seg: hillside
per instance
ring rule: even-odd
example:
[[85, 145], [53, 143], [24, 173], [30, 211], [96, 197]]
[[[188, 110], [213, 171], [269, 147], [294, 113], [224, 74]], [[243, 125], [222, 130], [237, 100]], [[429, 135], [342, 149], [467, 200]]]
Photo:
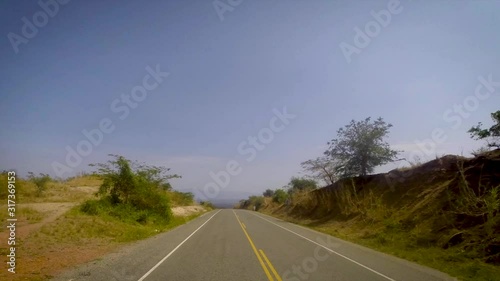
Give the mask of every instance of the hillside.
[[341, 180], [332, 185], [307, 193], [296, 194], [285, 204], [278, 205], [267, 197], [260, 211], [289, 220], [377, 249], [433, 267], [465, 280], [498, 280], [500, 260], [500, 220], [498, 214], [500, 207], [500, 150], [495, 150], [474, 158], [447, 155], [416, 167], [393, 170], [387, 173], [372, 175]]
[[[95, 202], [97, 192], [103, 180], [98, 177], [91, 175], [84, 175], [64, 180], [50, 179], [42, 193], [30, 179], [16, 178], [16, 216], [18, 220], [16, 224], [16, 274], [11, 273], [6, 270], [0, 271], [0, 280], [46, 280], [67, 268], [97, 259], [108, 253], [118, 249], [128, 243], [146, 238], [171, 229], [195, 218], [209, 210], [209, 206], [201, 206], [194, 202], [192, 195], [172, 190], [165, 192], [172, 210], [172, 215], [168, 221], [163, 222], [134, 220], [132, 215], [116, 209], [100, 209], [99, 213], [91, 214], [83, 212], [82, 208], [89, 202]], [[7, 228], [7, 205], [0, 204], [3, 211], [0, 214], [3, 222], [0, 231], [0, 240], [6, 241], [10, 234]], [[0, 261], [6, 264], [10, 250], [6, 242], [0, 248], [1, 257]], [[0, 174], [0, 185], [6, 186], [7, 178], [5, 174]], [[5, 190], [0, 195], [6, 198]]]

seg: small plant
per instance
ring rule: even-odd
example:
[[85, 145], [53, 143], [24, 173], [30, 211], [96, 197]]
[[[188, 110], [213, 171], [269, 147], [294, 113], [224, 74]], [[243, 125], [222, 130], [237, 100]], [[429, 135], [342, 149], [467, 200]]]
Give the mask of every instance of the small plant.
[[465, 170], [463, 166], [463, 161], [458, 162], [458, 195], [453, 196], [451, 201], [452, 213], [463, 215], [471, 217], [484, 218], [485, 228], [488, 235], [492, 235], [494, 231], [495, 218], [500, 209], [500, 191], [499, 193], [500, 186], [494, 187], [488, 187], [481, 184], [481, 177], [479, 180], [477, 192], [470, 185], [466, 178]]
[[47, 186], [48, 183], [52, 180], [50, 176], [47, 174], [40, 173], [37, 177], [33, 172], [29, 172], [28, 174], [28, 178], [34, 183], [37, 189], [36, 190], [36, 196], [38, 197], [42, 196], [43, 192], [46, 190]]
[[472, 151], [471, 154], [476, 157], [477, 157], [490, 151], [491, 151], [491, 148], [487, 146], [483, 146], [477, 149]]
[[[415, 168], [421, 166], [423, 164], [422, 160], [420, 156], [417, 155], [412, 158], [414, 159], [408, 160], [406, 161], [410, 164], [410, 168]], [[437, 155], [436, 156], [437, 158]]]

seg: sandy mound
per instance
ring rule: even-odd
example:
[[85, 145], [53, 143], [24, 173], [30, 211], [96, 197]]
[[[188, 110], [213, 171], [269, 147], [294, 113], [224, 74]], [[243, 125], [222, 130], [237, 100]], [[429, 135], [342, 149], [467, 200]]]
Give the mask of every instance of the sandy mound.
[[205, 211], [205, 209], [201, 206], [182, 206], [178, 207], [173, 207], [172, 210], [174, 216], [187, 216]]

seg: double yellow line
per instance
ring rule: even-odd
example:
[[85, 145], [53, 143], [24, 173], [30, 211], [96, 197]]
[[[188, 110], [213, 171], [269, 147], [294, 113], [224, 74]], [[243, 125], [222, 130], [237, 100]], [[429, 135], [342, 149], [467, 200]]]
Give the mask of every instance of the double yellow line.
[[[275, 281], [275, 280], [271, 274], [270, 271], [272, 272], [277, 281], [282, 281], [281, 277], [279, 275], [261, 248], [258, 252], [254, 244], [246, 230], [246, 226], [239, 220], [239, 218], [234, 211], [233, 211], [238, 221], [252, 248], [259, 261], [260, 264], [269, 280], [270, 281]], [[267, 268], [266, 266], [267, 263]]]

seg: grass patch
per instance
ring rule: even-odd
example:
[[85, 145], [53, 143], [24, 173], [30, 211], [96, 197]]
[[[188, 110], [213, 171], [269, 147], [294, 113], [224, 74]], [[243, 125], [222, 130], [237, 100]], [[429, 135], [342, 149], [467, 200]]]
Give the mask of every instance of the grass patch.
[[169, 190], [168, 192], [167, 190], [167, 195], [169, 198], [172, 205], [173, 206], [186, 206], [193, 205], [194, 203], [194, 194], [190, 192], [182, 192], [174, 190]]
[[[56, 220], [48, 223], [29, 235], [26, 239], [15, 241], [19, 251], [18, 264], [29, 264], [29, 267], [19, 267], [14, 277], [6, 271], [0, 273], [0, 280], [49, 280], [52, 274], [56, 274], [62, 269], [94, 260], [127, 243], [148, 238], [181, 225], [201, 215], [197, 214], [187, 217], [171, 217], [169, 221], [164, 220], [156, 221], [151, 220], [146, 223], [135, 222], [129, 219], [124, 221], [116, 216], [103, 213], [96, 215], [90, 215], [81, 211], [81, 206], [75, 206]], [[0, 248], [0, 255], [7, 256], [7, 248]], [[81, 254], [81, 257], [75, 257]]]
[[[425, 239], [425, 234], [417, 235], [416, 230], [408, 232], [403, 227], [394, 225], [392, 222], [384, 222], [385, 226], [375, 225], [368, 226], [363, 223], [359, 223], [355, 224], [337, 221], [316, 225], [310, 222], [301, 221], [280, 215], [279, 218], [310, 228], [323, 233], [327, 234], [385, 253], [436, 269], [464, 281], [488, 281], [497, 280], [500, 275], [500, 267], [488, 264], [479, 259], [474, 258], [474, 251], [466, 251], [462, 248], [457, 246], [446, 249], [434, 246]], [[275, 214], [267, 214], [275, 216]]]
[[[30, 207], [23, 207], [17, 206], [16, 209], [16, 218], [20, 221], [26, 221], [31, 224], [39, 222], [45, 217], [44, 213], [38, 211]], [[7, 209], [7, 205], [0, 205], [1, 210], [0, 213], [0, 221], [3, 221], [2, 226], [6, 226], [7, 224], [6, 222], [8, 218], [10, 218], [8, 215]], [[9, 230], [5, 227], [1, 227], [0, 232], [6, 232]]]
[[30, 207], [20, 207], [19, 209], [18, 207], [16, 214], [19, 219], [20, 217], [20, 220], [24, 220], [29, 222], [30, 224], [39, 222], [44, 218], [44, 214], [41, 212]]
[[500, 268], [483, 262], [481, 260], [471, 259], [470, 252], [465, 251], [459, 247], [452, 247], [445, 250], [435, 246], [425, 246], [417, 240], [407, 239], [412, 236], [404, 233], [388, 232], [377, 233], [371, 237], [359, 237], [353, 233], [341, 232], [333, 233], [326, 228], [319, 227], [315, 227], [316, 230], [337, 236], [343, 239], [383, 252], [439, 270], [459, 279], [459, 280], [482, 281], [497, 280], [500, 275]]
[[101, 185], [103, 181], [101, 177], [97, 175], [82, 174], [82, 175], [66, 179], [65, 182], [68, 186], [72, 187], [87, 186], [99, 186]]
[[[71, 209], [60, 219], [41, 228], [36, 238], [42, 241], [46, 241], [47, 238], [54, 243], [79, 243], [84, 242], [90, 239], [103, 239], [110, 242], [125, 243], [144, 239], [173, 228], [183, 224], [201, 215], [201, 213], [186, 217], [172, 217], [168, 220], [148, 217], [147, 221], [136, 221], [143, 216], [137, 214], [131, 215], [122, 210], [124, 212], [121, 216], [109, 211], [102, 210], [98, 215], [91, 215], [81, 210], [85, 203], [80, 206], [76, 206]], [[49, 246], [51, 243], [43, 242]]]

